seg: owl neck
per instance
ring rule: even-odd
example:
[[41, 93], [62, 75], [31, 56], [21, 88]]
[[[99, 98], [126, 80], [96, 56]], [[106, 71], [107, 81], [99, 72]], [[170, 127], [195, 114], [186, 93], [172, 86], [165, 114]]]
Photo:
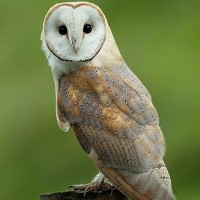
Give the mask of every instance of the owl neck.
[[50, 64], [54, 80], [56, 88], [57, 90], [58, 84], [58, 83], [60, 79], [63, 75], [67, 75], [74, 72], [78, 71], [81, 67], [85, 65], [85, 63], [81, 62], [72, 62], [62, 61], [57, 58], [54, 55], [53, 59], [56, 59], [56, 62], [53, 62], [53, 64]]

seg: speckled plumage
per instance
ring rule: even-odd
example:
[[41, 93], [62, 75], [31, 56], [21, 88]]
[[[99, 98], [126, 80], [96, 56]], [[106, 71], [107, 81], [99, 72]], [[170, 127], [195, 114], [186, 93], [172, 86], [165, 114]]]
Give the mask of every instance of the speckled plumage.
[[[58, 124], [65, 131], [71, 126], [80, 144], [84, 150], [90, 157], [104, 175], [110, 180], [113, 185], [129, 198], [135, 200], [173, 200], [175, 199], [172, 193], [170, 176], [164, 163], [163, 158], [165, 149], [164, 138], [160, 129], [158, 115], [152, 103], [150, 95], [147, 90], [136, 76], [128, 67], [119, 52], [103, 14], [94, 4], [85, 2], [80, 5], [71, 3], [64, 4], [64, 6], [71, 6], [74, 10], [84, 5], [98, 10], [98, 14], [102, 17], [105, 24], [106, 33], [104, 43], [102, 46], [88, 62], [88, 60], [79, 62], [76, 61], [72, 62], [60, 60], [61, 52], [57, 58], [55, 51], [53, 54], [46, 44], [45, 35], [45, 30], [42, 35], [43, 46], [53, 73], [56, 87], [57, 107], [56, 105]], [[48, 23], [48, 16], [47, 19], [44, 24]], [[55, 7], [63, 6], [59, 4]]]
[[[61, 122], [69, 121], [73, 129], [80, 144], [87, 154], [91, 154], [92, 150], [96, 156], [90, 156], [94, 162], [99, 167], [101, 171], [109, 168], [115, 172], [117, 177], [123, 178], [125, 174], [128, 178], [124, 181], [128, 181], [137, 188], [141, 180], [141, 185], [146, 185], [145, 189], [139, 188], [140, 193], [149, 191], [149, 182], [155, 194], [159, 187], [167, 188], [172, 186], [169, 175], [162, 159], [164, 152], [164, 139], [158, 124], [158, 116], [156, 111], [151, 102], [150, 96], [147, 90], [133, 73], [129, 70], [123, 61], [120, 65], [115, 68], [105, 68], [101, 69], [86, 65], [80, 70], [67, 76], [64, 76], [60, 79], [57, 100], [57, 110], [58, 116]], [[165, 199], [164, 196], [158, 198]], [[101, 162], [100, 167], [99, 165], [99, 159]], [[152, 176], [155, 175], [155, 180]], [[120, 171], [121, 177], [119, 175]]]

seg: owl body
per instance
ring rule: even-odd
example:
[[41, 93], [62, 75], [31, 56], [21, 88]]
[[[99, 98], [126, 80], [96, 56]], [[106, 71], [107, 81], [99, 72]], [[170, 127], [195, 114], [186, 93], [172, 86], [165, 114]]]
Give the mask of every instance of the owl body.
[[[158, 115], [152, 103], [150, 94], [133, 72], [128, 68], [119, 51], [105, 17], [101, 10], [93, 4], [85, 2], [79, 3], [65, 3], [55, 5], [47, 14], [44, 23], [42, 35], [43, 47], [54, 77], [56, 92], [56, 104], [57, 120], [59, 125], [62, 130], [67, 131], [71, 125], [79, 142], [83, 149], [90, 157], [99, 169], [112, 184], [130, 199], [147, 200], [154, 199], [171, 200], [175, 199], [172, 193], [170, 176], [164, 163], [163, 158], [165, 149], [164, 138], [160, 129]], [[92, 46], [88, 51], [85, 44]], [[66, 27], [67, 31], [63, 31], [63, 23]], [[75, 36], [70, 34], [71, 32], [76, 33]], [[91, 35], [93, 30], [95, 35]], [[65, 46], [69, 50], [65, 51]], [[80, 36], [77, 32], [81, 31]], [[104, 30], [98, 30], [99, 27]], [[82, 50], [86, 47], [86, 51]]]

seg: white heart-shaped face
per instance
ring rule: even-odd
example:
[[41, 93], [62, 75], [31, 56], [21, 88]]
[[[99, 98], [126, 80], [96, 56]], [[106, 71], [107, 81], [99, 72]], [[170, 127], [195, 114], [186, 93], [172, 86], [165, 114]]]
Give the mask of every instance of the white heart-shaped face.
[[106, 36], [106, 23], [105, 18], [101, 10], [93, 4], [85, 3], [76, 4], [78, 3], [64, 3], [62, 4], [58, 4], [51, 8], [47, 14], [44, 22], [43, 31], [44, 39], [48, 48], [55, 56], [61, 60], [66, 61], [74, 61], [78, 62], [92, 60], [90, 59], [94, 58], [101, 48], [105, 40]]

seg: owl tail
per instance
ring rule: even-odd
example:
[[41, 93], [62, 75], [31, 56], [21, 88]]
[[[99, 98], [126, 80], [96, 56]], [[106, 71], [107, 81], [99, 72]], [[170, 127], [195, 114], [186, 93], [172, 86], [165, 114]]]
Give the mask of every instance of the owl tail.
[[132, 200], [175, 200], [175, 198], [172, 192], [171, 184], [171, 180], [169, 174], [165, 165], [163, 161], [162, 161], [155, 167], [146, 172], [142, 173], [139, 173], [135, 174], [129, 171], [105, 167], [98, 157], [98, 156], [94, 150], [92, 150], [90, 154], [90, 156], [95, 163], [98, 167], [99, 169], [112, 184], [127, 197]]

